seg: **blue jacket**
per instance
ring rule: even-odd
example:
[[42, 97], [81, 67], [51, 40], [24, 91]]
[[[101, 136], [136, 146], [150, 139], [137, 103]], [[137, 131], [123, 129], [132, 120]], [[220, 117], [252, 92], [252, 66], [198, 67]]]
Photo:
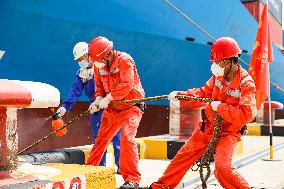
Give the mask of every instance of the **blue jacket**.
[[94, 93], [95, 85], [93, 73], [93, 68], [89, 69], [80, 69], [76, 72], [76, 76], [74, 81], [69, 91], [67, 99], [63, 102], [62, 106], [68, 111], [69, 111], [78, 100], [82, 93], [84, 89], [85, 91], [86, 96], [88, 96], [90, 100], [90, 102], [93, 102], [94, 100]]
[[[79, 98], [82, 94], [83, 90], [85, 90], [85, 95], [89, 97], [90, 102], [93, 102], [94, 100], [95, 83], [94, 80], [93, 68], [89, 69], [80, 69], [77, 71], [75, 79], [69, 91], [67, 99], [66, 99], [61, 106], [63, 106], [68, 112], [78, 100]], [[93, 139], [95, 140], [98, 134], [99, 130], [102, 112], [104, 110], [100, 110], [98, 113], [92, 114], [90, 116], [90, 123]], [[120, 136], [121, 131], [118, 131], [112, 140], [114, 149], [115, 159], [116, 164], [119, 168], [120, 145]], [[100, 163], [100, 166], [105, 166], [106, 164], [106, 152], [105, 152]]]

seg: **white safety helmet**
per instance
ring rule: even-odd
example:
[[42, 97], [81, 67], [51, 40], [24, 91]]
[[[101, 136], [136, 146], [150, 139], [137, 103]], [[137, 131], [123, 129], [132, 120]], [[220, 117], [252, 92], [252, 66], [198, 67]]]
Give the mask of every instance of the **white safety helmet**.
[[76, 60], [81, 57], [87, 53], [88, 53], [88, 44], [85, 42], [79, 42], [74, 46], [73, 50], [74, 60]]

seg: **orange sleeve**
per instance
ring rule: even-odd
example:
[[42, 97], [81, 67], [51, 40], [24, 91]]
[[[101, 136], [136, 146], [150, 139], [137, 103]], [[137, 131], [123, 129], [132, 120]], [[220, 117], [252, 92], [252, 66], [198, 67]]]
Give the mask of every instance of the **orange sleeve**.
[[96, 96], [100, 96], [102, 97], [106, 96], [105, 89], [104, 91], [102, 80], [101, 82], [101, 78], [98, 72], [98, 69], [96, 68], [94, 68], [94, 72], [95, 86], [95, 91], [94, 98], [98, 97]]
[[213, 75], [205, 84], [203, 87], [199, 88], [188, 89], [187, 91], [180, 92], [177, 94], [184, 95], [197, 97], [206, 98], [211, 98], [212, 96], [212, 95], [214, 84], [215, 77]]
[[114, 101], [118, 101], [123, 99], [132, 91], [134, 84], [134, 62], [131, 58], [127, 57], [125, 59], [125, 57], [120, 61], [119, 65], [120, 75], [120, 81], [111, 91], [112, 96]]
[[248, 81], [242, 85], [240, 89], [241, 95], [241, 97], [238, 105], [234, 106], [235, 105], [229, 105], [225, 103], [221, 103], [218, 107], [217, 111], [220, 116], [225, 120], [233, 124], [240, 125], [244, 125], [252, 121], [255, 117], [257, 112], [256, 105], [256, 98], [255, 100], [256, 90], [255, 85], [253, 81]]

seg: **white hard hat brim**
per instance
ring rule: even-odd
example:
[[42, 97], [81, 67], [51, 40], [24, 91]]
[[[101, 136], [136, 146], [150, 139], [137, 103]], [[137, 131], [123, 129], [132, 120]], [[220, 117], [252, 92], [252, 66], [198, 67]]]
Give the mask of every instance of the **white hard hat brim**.
[[73, 59], [76, 60], [77, 60], [87, 54], [86, 52], [85, 54], [84, 54], [80, 56], [77, 56]]

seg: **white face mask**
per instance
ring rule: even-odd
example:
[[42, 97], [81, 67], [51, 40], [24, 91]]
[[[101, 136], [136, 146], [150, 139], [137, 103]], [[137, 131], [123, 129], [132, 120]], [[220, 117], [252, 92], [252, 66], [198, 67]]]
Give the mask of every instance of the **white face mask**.
[[224, 68], [220, 67], [220, 66], [213, 62], [211, 66], [211, 72], [217, 77], [225, 75], [224, 74]]
[[83, 60], [84, 61], [79, 62], [79, 66], [84, 69], [85, 68], [87, 68], [89, 64], [87, 61]]
[[106, 64], [95, 61], [94, 63], [97, 68], [100, 69], [104, 67], [105, 65]]

